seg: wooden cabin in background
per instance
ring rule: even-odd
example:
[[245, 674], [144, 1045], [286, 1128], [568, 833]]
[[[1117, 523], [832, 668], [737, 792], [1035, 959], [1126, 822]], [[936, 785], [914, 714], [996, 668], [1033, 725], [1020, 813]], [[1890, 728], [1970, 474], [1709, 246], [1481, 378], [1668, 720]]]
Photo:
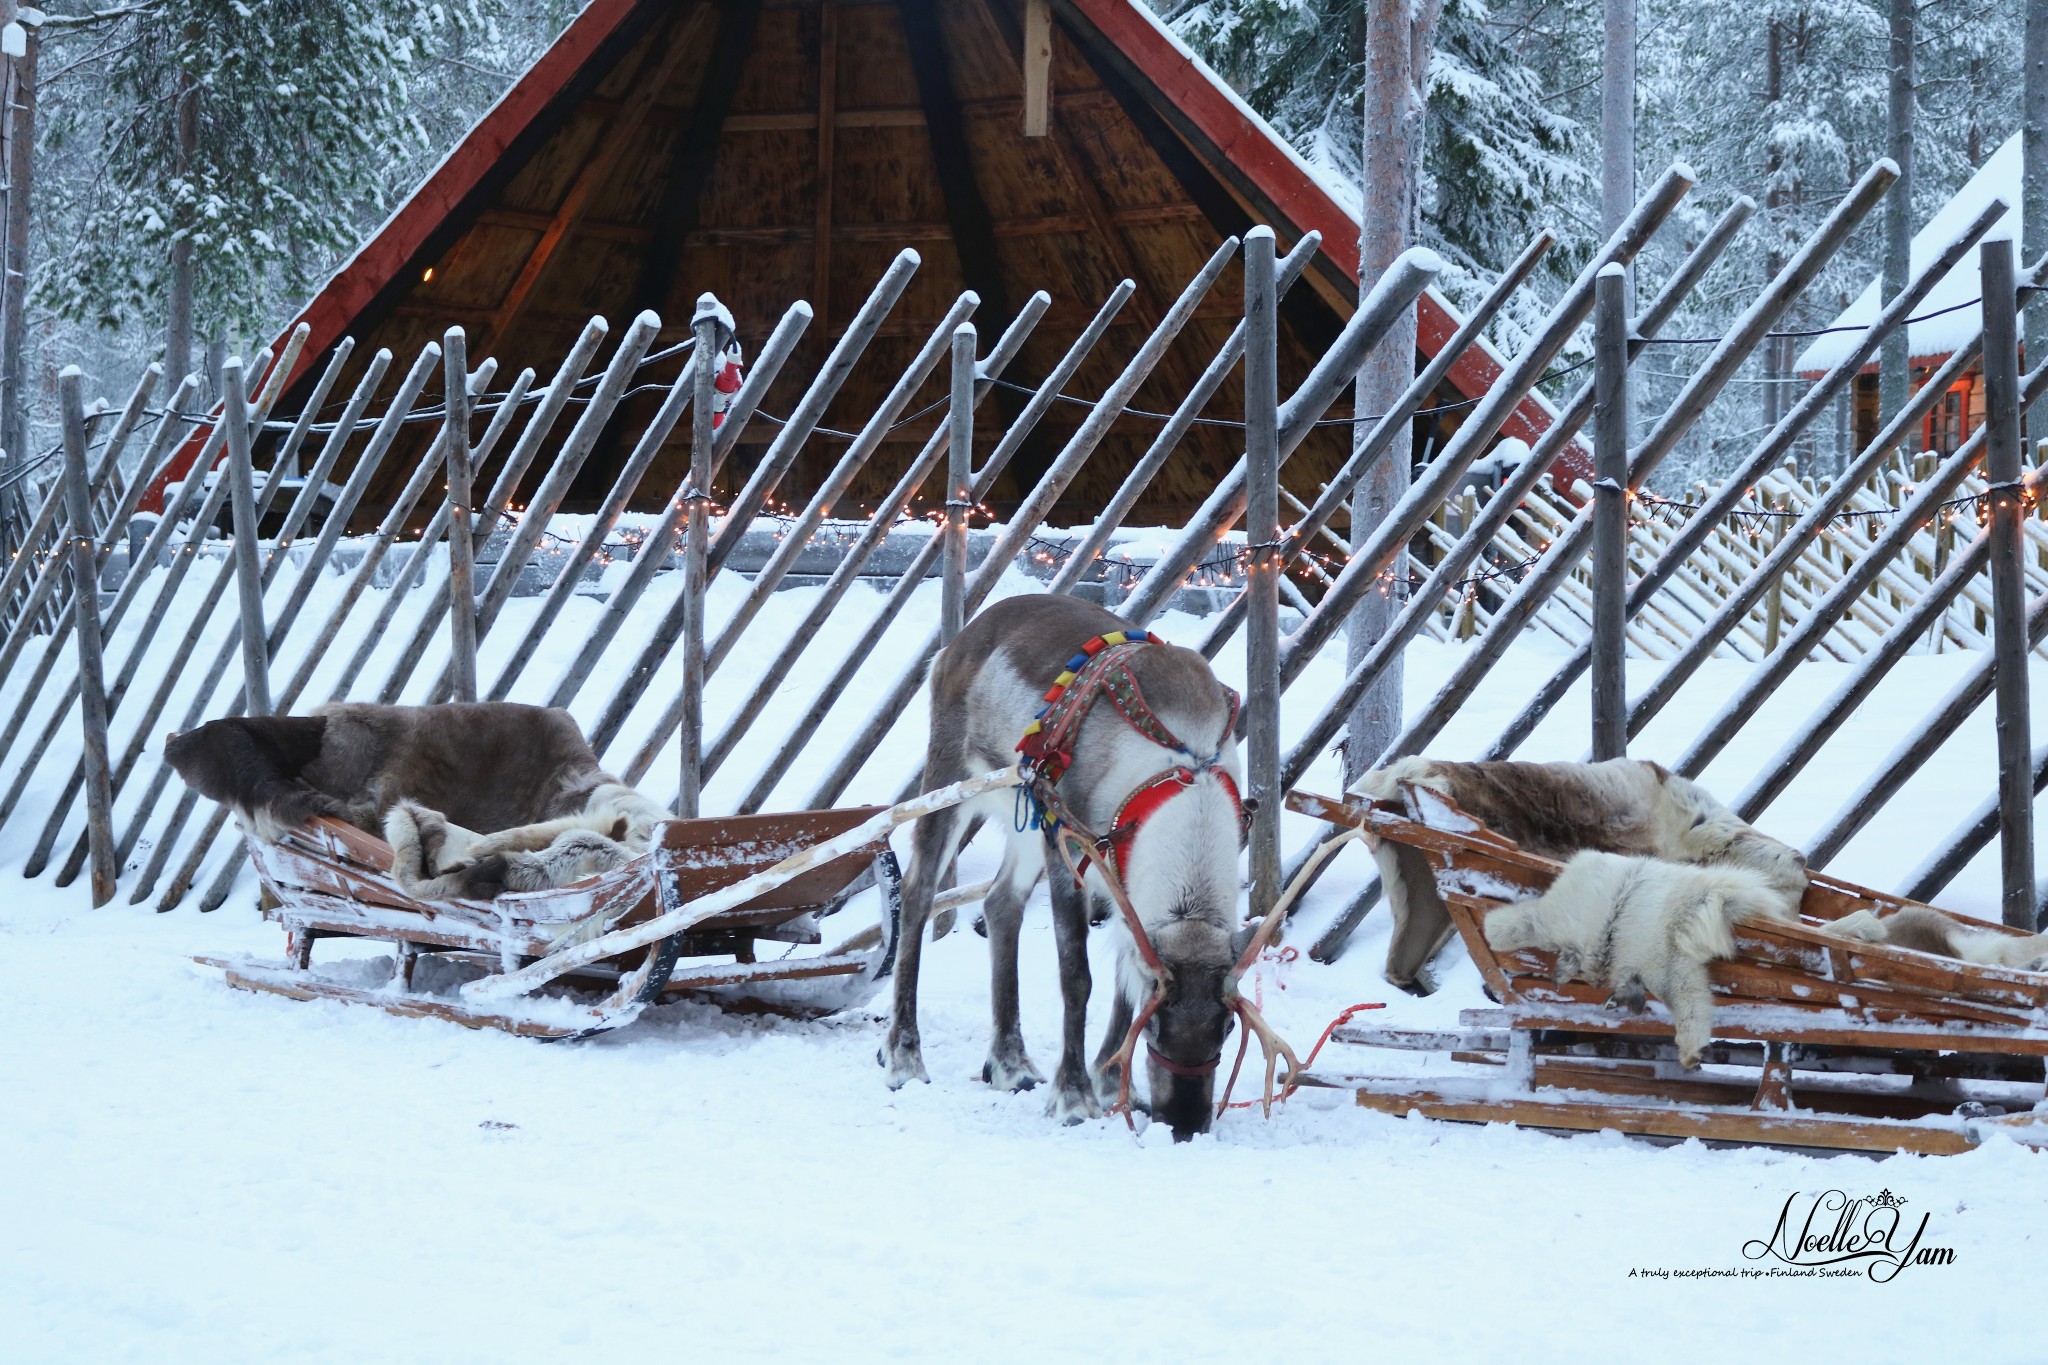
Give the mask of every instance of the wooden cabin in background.
[[[2015, 132], [1913, 238], [1910, 270], [1920, 272], [1992, 201], [2003, 201], [2008, 209], [1987, 232], [1987, 239], [2022, 240], [2022, 136]], [[1973, 250], [1936, 285], [1908, 325], [1912, 385], [1915, 392], [1982, 324], [1978, 257]], [[1922, 423], [1919, 451], [1952, 454], [1984, 420], [1981, 361], [1966, 368]], [[1862, 449], [1876, 438], [1880, 425], [1878, 364], [1866, 365], [1854, 381], [1852, 419], [1855, 449]], [[1817, 378], [1851, 352], [1857, 334], [1843, 330], [1818, 337], [1800, 354], [1794, 366], [1802, 378]], [[1874, 279], [1829, 327], [1867, 327], [1880, 313], [1881, 278]]]
[[[1353, 311], [1358, 226], [1290, 148], [1135, 0], [594, 0], [302, 312], [312, 339], [280, 411], [296, 411], [321, 357], [345, 334], [359, 343], [336, 394], [345, 394], [377, 347], [394, 351], [398, 371], [451, 324], [466, 328], [470, 358], [499, 357], [497, 388], [530, 365], [544, 384], [592, 313], [612, 322], [611, 343], [643, 307], [664, 318], [661, 346], [685, 337], [697, 295], [710, 290], [731, 308], [750, 356], [793, 300], [809, 300], [816, 318], [763, 408], [784, 415], [893, 255], [912, 246], [924, 261], [904, 299], [824, 418], [842, 433], [861, 425], [961, 289], [977, 290], [984, 346], [1036, 288], [1055, 301], [1006, 377], [1029, 384], [1045, 375], [1121, 277], [1139, 290], [1067, 391], [1099, 395], [1218, 242], [1261, 221], [1275, 225], [1284, 250], [1309, 229], [1323, 232], [1323, 251], [1282, 306], [1282, 393], [1296, 385]], [[1233, 266], [1138, 395], [1135, 408], [1169, 412], [1242, 316], [1242, 278]], [[1243, 449], [1239, 432], [1197, 425], [1132, 519], [1174, 523], [1199, 504]], [[1053, 522], [1087, 522], [1152, 438], [1155, 423], [1120, 421], [1056, 510]], [[1085, 409], [1057, 404], [991, 500], [999, 514], [1058, 449]], [[943, 412], [894, 433], [849, 499], [873, 504]], [[1297, 493], [1314, 489], [1348, 454], [1348, 428], [1318, 429], [1287, 472]], [[1500, 367], [1482, 345], [1458, 363], [1437, 402], [1481, 395]], [[806, 495], [846, 444], [821, 432], [783, 486], [786, 501]], [[628, 451], [618, 438], [600, 443], [569, 506], [592, 506]], [[675, 486], [687, 462], [687, 420], [641, 486], [650, 507]], [[754, 465], [776, 428], [758, 419], [721, 477], [729, 493]], [[1434, 293], [1421, 303], [1420, 345], [1433, 351], [1458, 320]], [[432, 434], [420, 428], [362, 514], [374, 518]], [[1532, 397], [1502, 434], [1534, 440], [1553, 412]], [[1241, 376], [1232, 375], [1206, 415], [1241, 418]], [[657, 399], [646, 395], [620, 412], [614, 431], [640, 431]], [[1022, 399], [997, 393], [982, 408], [985, 439]], [[1418, 422], [1418, 444], [1456, 429], [1463, 410]], [[944, 395], [944, 365], [907, 411]], [[678, 360], [646, 369], [642, 381], [668, 381]]]

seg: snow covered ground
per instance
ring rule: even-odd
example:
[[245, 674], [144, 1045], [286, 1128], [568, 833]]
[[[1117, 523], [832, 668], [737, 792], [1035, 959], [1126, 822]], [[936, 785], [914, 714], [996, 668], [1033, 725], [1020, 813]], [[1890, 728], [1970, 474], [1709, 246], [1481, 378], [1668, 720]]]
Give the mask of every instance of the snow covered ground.
[[[12, 1026], [0, 1054], [0, 1360], [574, 1360], [624, 1357], [1033, 1360], [1055, 1358], [1582, 1360], [1613, 1351], [1673, 1361], [1773, 1356], [1903, 1362], [1961, 1349], [1986, 1362], [2048, 1359], [2038, 1308], [2048, 1157], [1999, 1141], [1964, 1157], [1867, 1160], [1573, 1138], [1382, 1117], [1305, 1094], [1268, 1122], [1242, 1111], [1184, 1147], [1112, 1120], [1067, 1130], [1050, 1125], [1040, 1096], [994, 1094], [978, 1080], [988, 1030], [983, 940], [961, 931], [928, 951], [922, 1027], [933, 1083], [890, 1094], [873, 1062], [883, 1025], [873, 1010], [810, 1025], [736, 1016], [684, 1002], [593, 1043], [562, 1046], [229, 990], [189, 953], [278, 950], [246, 886], [216, 915], [86, 905], [83, 893], [16, 878], [34, 821], [0, 831], [0, 956]], [[1743, 1244], [1770, 1235], [1789, 1196], [1890, 1191], [1954, 1264], [1909, 1267], [1898, 1280], [1647, 1276], [1631, 1272], [1756, 1269]], [[1384, 1021], [1442, 1025], [1482, 1001], [1475, 970], [1452, 950], [1431, 1000], [1401, 997], [1378, 980], [1386, 918], [1375, 914], [1338, 964], [1264, 966], [1257, 984], [1273, 1024], [1303, 1046], [1346, 1004], [1385, 999]], [[1990, 721], [1979, 716], [1836, 863], [1843, 876], [1890, 886], [1992, 787]], [[1791, 840], [1805, 839], [1971, 662], [1948, 656], [1910, 659], [1764, 823]], [[1809, 664], [1707, 776], [1731, 794], [1844, 674], [1841, 665]], [[1458, 757], [1492, 736], [1558, 652], [1530, 639], [1432, 751]], [[1041, 1066], [1054, 1060], [1059, 1007], [1043, 901], [1026, 920], [1025, 1031]], [[1636, 749], [1668, 757], [1744, 670], [1713, 664]], [[1306, 947], [1364, 872], [1356, 849], [1310, 900], [1292, 941]], [[1580, 757], [1584, 693], [1537, 733], [1523, 757]], [[1409, 653], [1409, 703], [1424, 704], [1457, 658], [1453, 646], [1419, 645]], [[1980, 858], [1945, 899], [1980, 914], [1995, 906], [1996, 869]], [[914, 758], [872, 764], [851, 798], [888, 797]], [[802, 611], [805, 592], [778, 594], [754, 638]], [[1161, 632], [1186, 638], [1195, 624], [1168, 617]], [[1335, 789], [1329, 763], [1303, 785]], [[721, 677], [749, 676], [744, 649]], [[714, 691], [713, 725], [733, 701]]]

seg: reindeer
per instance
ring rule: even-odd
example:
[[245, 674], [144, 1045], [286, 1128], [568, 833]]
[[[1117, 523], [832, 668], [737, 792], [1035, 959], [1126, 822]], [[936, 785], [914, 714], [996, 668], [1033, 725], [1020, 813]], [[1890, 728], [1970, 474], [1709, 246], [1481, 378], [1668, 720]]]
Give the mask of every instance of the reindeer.
[[[1025, 757], [1029, 782], [919, 822], [907, 875], [892, 1019], [880, 1057], [891, 1088], [925, 1079], [917, 1023], [918, 960], [937, 882], [977, 820], [1012, 832], [982, 912], [991, 953], [993, 1037], [982, 1078], [1005, 1090], [1028, 1091], [1044, 1079], [1025, 1051], [1019, 1024], [1017, 953], [1024, 902], [1041, 872], [1048, 876], [1064, 1004], [1064, 1048], [1052, 1082], [1049, 1114], [1072, 1125], [1128, 1100], [1134, 1046], [1147, 1043], [1150, 1110], [1180, 1141], [1207, 1130], [1215, 1112], [1215, 1073], [1235, 1014], [1268, 1045], [1269, 1073], [1275, 1040], [1235, 984], [1252, 954], [1253, 926], [1236, 926], [1242, 832], [1241, 770], [1233, 734], [1238, 702], [1197, 652], [1157, 642], [1097, 606], [1062, 595], [1025, 595], [998, 602], [972, 620], [936, 660], [930, 675], [930, 730], [923, 784], [927, 791]], [[1121, 944], [1110, 1023], [1092, 1074], [1083, 1061], [1090, 971], [1085, 947], [1088, 927], [1113, 918]]]

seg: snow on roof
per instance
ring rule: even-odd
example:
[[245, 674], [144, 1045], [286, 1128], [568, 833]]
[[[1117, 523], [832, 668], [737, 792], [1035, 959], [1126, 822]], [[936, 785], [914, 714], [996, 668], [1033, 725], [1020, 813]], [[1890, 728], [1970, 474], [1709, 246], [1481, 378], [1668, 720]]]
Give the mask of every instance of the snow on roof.
[[[1987, 230], [1984, 240], [2021, 240], [2021, 188], [2023, 168], [2020, 133], [2014, 133], [1912, 239], [1910, 271], [1918, 273], [1952, 241], [1992, 201], [2004, 202], [2008, 211]], [[1982, 327], [1979, 270], [1976, 253], [1972, 251], [1938, 282], [1915, 312], [1916, 317], [1940, 313], [1909, 324], [1909, 349], [1914, 360], [1944, 356], [1961, 346]], [[1833, 332], [1815, 339], [1798, 357], [1794, 369], [1801, 373], [1819, 373], [1847, 358], [1858, 340], [1857, 332]], [[1878, 317], [1881, 280], [1873, 278], [1860, 296], [1834, 320], [1833, 326], [1866, 327]]]

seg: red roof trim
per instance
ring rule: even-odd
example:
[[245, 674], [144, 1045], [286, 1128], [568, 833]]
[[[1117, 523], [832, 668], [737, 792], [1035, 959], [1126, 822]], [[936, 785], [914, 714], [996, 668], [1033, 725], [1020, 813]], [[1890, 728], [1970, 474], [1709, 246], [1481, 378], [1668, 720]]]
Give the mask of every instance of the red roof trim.
[[[297, 317], [284, 326], [272, 348], [277, 355], [294, 329], [303, 321], [311, 332], [287, 383], [294, 383], [339, 342], [359, 315], [408, 264], [435, 231], [476, 188], [516, 138], [524, 132], [643, 0], [591, 0], [575, 20], [348, 261], [339, 267]], [[144, 506], [160, 511], [163, 485], [182, 477], [199, 454], [201, 432], [173, 459], [145, 496]]]
[[[1358, 277], [1356, 250], [1360, 225], [1314, 178], [1269, 125], [1245, 108], [1204, 64], [1187, 52], [1137, 0], [1067, 0], [1109, 41], [1279, 210], [1296, 230], [1322, 233], [1322, 253], [1356, 285]], [[1502, 359], [1482, 339], [1455, 362], [1448, 377], [1467, 398], [1481, 396], [1504, 370]], [[1453, 334], [1460, 321], [1442, 298], [1432, 289], [1423, 295], [1418, 308], [1418, 344], [1431, 355]], [[1503, 425], [1503, 434], [1532, 443], [1554, 422], [1554, 412], [1533, 396], [1521, 402]], [[1565, 458], [1589, 456], [1577, 439]]]
[[[285, 326], [274, 349], [303, 321], [311, 334], [288, 381], [295, 382], [341, 339], [355, 319], [383, 291], [541, 113], [644, 0], [591, 0], [574, 21], [348, 262], [339, 268], [296, 318]], [[1300, 231], [1320, 231], [1323, 254], [1355, 284], [1358, 222], [1332, 199], [1271, 128], [1246, 109], [1135, 0], [1068, 0]], [[1482, 395], [1503, 370], [1501, 358], [1482, 340], [1453, 365], [1449, 379], [1468, 398]], [[1418, 306], [1418, 343], [1432, 353], [1456, 330], [1457, 318], [1432, 289]], [[1504, 424], [1503, 434], [1532, 442], [1552, 423], [1554, 414], [1533, 396], [1520, 403]], [[148, 492], [145, 505], [160, 509], [162, 486], [188, 470], [200, 444], [195, 436]]]

